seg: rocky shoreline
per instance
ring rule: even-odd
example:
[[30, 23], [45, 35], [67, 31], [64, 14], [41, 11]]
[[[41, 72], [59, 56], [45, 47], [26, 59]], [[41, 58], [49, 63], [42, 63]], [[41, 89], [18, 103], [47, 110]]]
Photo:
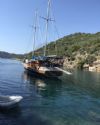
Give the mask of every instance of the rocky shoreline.
[[70, 57], [64, 57], [64, 62], [63, 66], [67, 68], [68, 69], [86, 69], [90, 71], [96, 72], [100, 72], [100, 56], [96, 56], [92, 55], [91, 56], [86, 53], [87, 54], [82, 55], [80, 53], [76, 54], [77, 55], [73, 58], [75, 59], [71, 59]]

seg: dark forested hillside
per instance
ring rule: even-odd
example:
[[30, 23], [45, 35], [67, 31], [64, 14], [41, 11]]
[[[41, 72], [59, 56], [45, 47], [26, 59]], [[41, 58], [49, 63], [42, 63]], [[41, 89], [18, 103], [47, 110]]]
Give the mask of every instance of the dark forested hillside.
[[6, 52], [0, 51], [0, 58], [19, 58], [19, 59], [23, 58], [23, 55], [19, 54], [13, 54]]

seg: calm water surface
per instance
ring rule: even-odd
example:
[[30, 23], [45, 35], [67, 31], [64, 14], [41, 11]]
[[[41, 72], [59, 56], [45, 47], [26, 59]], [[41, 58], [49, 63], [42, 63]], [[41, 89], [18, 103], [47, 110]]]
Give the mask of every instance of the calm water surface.
[[0, 94], [7, 95], [22, 95], [24, 98], [16, 109], [4, 111], [0, 110], [0, 125], [100, 125], [100, 73], [93, 73], [86, 71], [74, 71], [72, 76], [64, 75], [60, 78], [55, 80], [52, 79], [31, 77], [25, 72], [21, 63], [17, 61], [0, 59]]

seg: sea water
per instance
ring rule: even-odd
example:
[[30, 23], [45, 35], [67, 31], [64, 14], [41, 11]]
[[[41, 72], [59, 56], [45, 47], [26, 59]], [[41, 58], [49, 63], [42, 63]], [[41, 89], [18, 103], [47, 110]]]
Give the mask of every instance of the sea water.
[[72, 75], [69, 75], [63, 74], [63, 76], [58, 79], [41, 78], [33, 76], [31, 76], [26, 72], [25, 71], [21, 62], [13, 60], [4, 59], [0, 59], [0, 95], [19, 95], [23, 96], [23, 100], [20, 102], [18, 106], [12, 109], [8, 110], [4, 110], [0, 109], [0, 125], [100, 125], [100, 73], [95, 73], [87, 71], [83, 71], [75, 70]]

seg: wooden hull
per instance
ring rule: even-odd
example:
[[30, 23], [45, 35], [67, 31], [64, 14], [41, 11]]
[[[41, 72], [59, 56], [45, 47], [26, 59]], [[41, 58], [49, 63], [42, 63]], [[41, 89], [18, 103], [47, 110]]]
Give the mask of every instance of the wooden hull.
[[51, 67], [39, 67], [39, 69], [38, 69], [35, 67], [36, 68], [32, 67], [28, 67], [27, 64], [24, 64], [24, 67], [27, 72], [31, 74], [40, 76], [51, 77], [57, 77], [62, 76], [63, 72], [56, 69], [57, 68]]

